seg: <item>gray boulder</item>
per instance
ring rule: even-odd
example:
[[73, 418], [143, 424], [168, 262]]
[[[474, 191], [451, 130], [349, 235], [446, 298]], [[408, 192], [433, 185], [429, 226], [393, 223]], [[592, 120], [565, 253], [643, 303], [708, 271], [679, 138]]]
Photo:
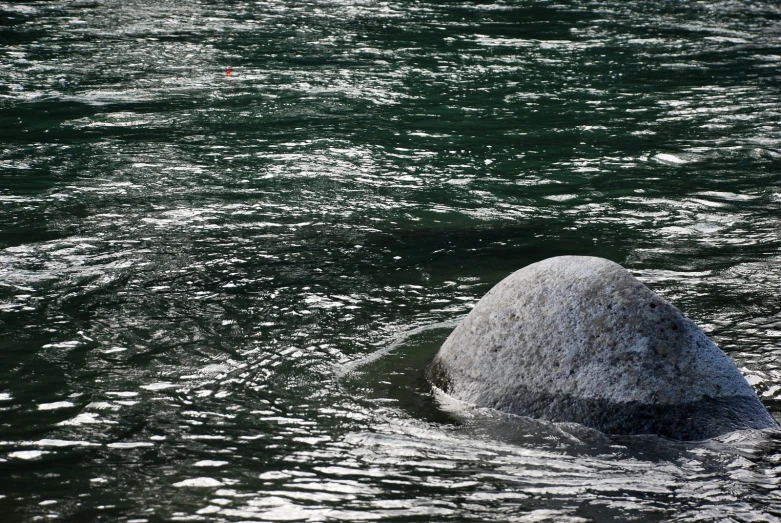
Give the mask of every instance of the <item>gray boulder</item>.
[[547, 259], [515, 272], [491, 289], [450, 335], [427, 370], [429, 380], [454, 398], [479, 406], [555, 422], [575, 422], [612, 434], [657, 434], [680, 440], [702, 440], [740, 429], [764, 429], [778, 426], [740, 372], [724, 353], [687, 317], [636, 279], [621, 266], [602, 258], [566, 256]]

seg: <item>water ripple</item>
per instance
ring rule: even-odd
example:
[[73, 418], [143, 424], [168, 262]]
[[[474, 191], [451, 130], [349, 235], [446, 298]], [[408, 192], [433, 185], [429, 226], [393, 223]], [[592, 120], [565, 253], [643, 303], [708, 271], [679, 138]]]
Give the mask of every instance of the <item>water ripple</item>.
[[[781, 411], [778, 286], [781, 134], [779, 97], [778, 6], [770, 2], [661, 3], [631, 2], [496, 3], [296, 2], [276, 0], [262, 3], [82, 2], [0, 3], [0, 327], [3, 331], [0, 444], [0, 504], [11, 519], [210, 520], [596, 521], [637, 519], [674, 521], [773, 520], [779, 511], [777, 436], [749, 434], [696, 446], [646, 439], [619, 441], [573, 427], [554, 427], [436, 404], [418, 374], [446, 327], [461, 318], [492, 285], [527, 263], [558, 254], [600, 255], [620, 262], [695, 320], [733, 358], [776, 417]], [[426, 349], [401, 358], [399, 349], [420, 337]]]

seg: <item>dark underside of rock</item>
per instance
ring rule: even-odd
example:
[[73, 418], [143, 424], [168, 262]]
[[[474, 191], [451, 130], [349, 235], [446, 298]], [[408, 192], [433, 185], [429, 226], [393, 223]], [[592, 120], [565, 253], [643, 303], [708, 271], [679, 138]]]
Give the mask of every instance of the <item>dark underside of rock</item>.
[[736, 430], [772, 428], [778, 426], [733, 363], [691, 321], [615, 263], [600, 258], [582, 257], [557, 257], [528, 266], [495, 285], [445, 342], [426, 373], [431, 382], [456, 399], [509, 413], [558, 422], [575, 422], [612, 434], [657, 434], [680, 440], [703, 440]]
[[[517, 415], [556, 422], [575, 422], [601, 431], [608, 434], [632, 435], [651, 434], [686, 441], [698, 441], [735, 431], [749, 428], [762, 429], [776, 426], [757, 397], [739, 396], [720, 398], [704, 398], [698, 401], [675, 404], [651, 404], [634, 401], [628, 402], [614, 402], [599, 398], [585, 398], [530, 391], [518, 386], [514, 397], [506, 397], [477, 405]], [[453, 394], [448, 380], [441, 378], [446, 374], [434, 363], [429, 369], [429, 380], [446, 393]]]

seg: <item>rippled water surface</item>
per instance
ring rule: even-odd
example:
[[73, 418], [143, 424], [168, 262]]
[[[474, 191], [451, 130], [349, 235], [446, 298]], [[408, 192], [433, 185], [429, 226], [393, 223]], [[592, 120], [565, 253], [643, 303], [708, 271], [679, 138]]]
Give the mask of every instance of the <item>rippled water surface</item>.
[[454, 406], [428, 389], [419, 372], [453, 326], [498, 280], [529, 263], [558, 254], [597, 255], [617, 261], [695, 320], [734, 359], [777, 420], [781, 409], [781, 7], [772, 1], [511, 1], [502, 2], [64, 0], [0, 4], [0, 507], [4, 521], [549, 521], [778, 521], [781, 516], [781, 448], [773, 435], [737, 434], [707, 443], [681, 444], [651, 437], [612, 439], [577, 426], [553, 426]]

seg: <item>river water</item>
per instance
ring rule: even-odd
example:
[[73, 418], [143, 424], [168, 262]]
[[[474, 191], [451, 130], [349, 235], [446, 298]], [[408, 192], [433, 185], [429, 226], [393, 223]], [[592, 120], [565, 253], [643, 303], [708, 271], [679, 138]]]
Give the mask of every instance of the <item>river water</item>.
[[777, 420], [781, 414], [781, 7], [773, 1], [498, 1], [494, 2], [64, 0], [0, 3], [0, 506], [3, 521], [487, 521], [780, 521], [781, 448], [778, 435], [737, 433], [710, 442], [678, 443], [653, 437], [611, 438], [575, 425], [550, 425], [457, 406], [428, 388], [420, 372], [458, 320], [499, 280], [529, 263], [560, 254], [596, 255], [617, 261], [688, 315], [731, 356]]

